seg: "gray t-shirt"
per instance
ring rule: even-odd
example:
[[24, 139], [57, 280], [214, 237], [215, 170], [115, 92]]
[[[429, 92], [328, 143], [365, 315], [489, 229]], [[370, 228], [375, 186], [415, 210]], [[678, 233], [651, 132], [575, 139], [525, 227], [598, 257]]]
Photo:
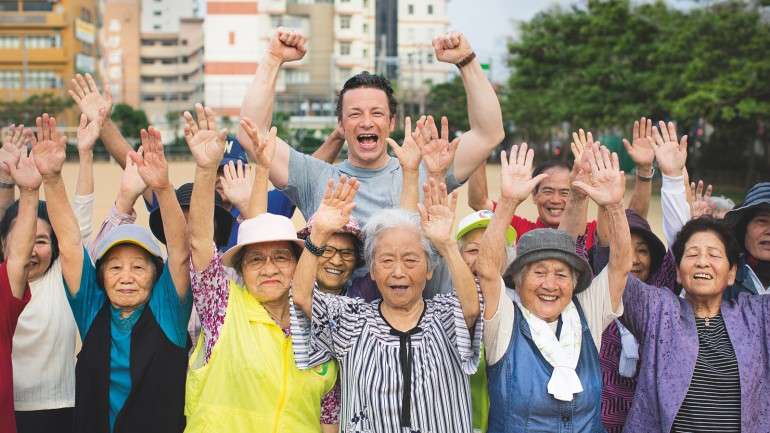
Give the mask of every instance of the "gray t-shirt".
[[[343, 174], [349, 177], [355, 177], [361, 184], [355, 198], [355, 205], [352, 216], [363, 226], [378, 209], [396, 208], [400, 207], [400, 197], [402, 189], [403, 173], [397, 158], [391, 157], [386, 165], [379, 169], [366, 169], [355, 167], [347, 160], [335, 165], [333, 165], [290, 148], [288, 185], [282, 190], [299, 209], [307, 220], [316, 212], [322, 200], [328, 179], [332, 178], [336, 181]], [[446, 266], [442, 261], [434, 272], [434, 277], [427, 283], [424, 296], [429, 297], [437, 293], [447, 293], [451, 291], [451, 277]], [[455, 177], [451, 166], [445, 180], [449, 192], [463, 185]], [[428, 173], [421, 164], [419, 174], [420, 185], [426, 181]], [[366, 271], [358, 269], [353, 277], [360, 275]]]

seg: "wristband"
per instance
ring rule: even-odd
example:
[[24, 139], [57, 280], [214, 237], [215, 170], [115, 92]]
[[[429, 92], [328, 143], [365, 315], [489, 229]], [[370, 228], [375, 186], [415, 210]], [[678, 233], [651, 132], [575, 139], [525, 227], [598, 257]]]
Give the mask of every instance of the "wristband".
[[472, 52], [459, 61], [456, 65], [459, 70], [471, 62], [476, 58], [476, 56], [475, 52]]
[[310, 236], [307, 236], [304, 242], [305, 247], [309, 252], [315, 256], [320, 257], [324, 253], [325, 249], [325, 247], [319, 247], [312, 243], [311, 239], [310, 241]]
[[11, 189], [15, 187], [15, 183], [12, 181], [9, 182], [4, 180], [0, 179], [0, 188]]
[[653, 166], [650, 176], [644, 176], [640, 175], [637, 171], [637, 179], [638, 179], [643, 182], [651, 182], [655, 174], [655, 170]]

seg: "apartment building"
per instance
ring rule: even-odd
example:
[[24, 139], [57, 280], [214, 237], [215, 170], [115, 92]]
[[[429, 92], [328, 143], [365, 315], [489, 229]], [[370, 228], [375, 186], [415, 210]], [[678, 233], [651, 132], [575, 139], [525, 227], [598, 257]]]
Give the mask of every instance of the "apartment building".
[[434, 37], [446, 33], [449, 29], [449, 22], [446, 12], [446, 0], [398, 0], [398, 50], [399, 68], [398, 81], [400, 89], [427, 89], [430, 84], [436, 84], [446, 82], [453, 70], [453, 66], [436, 60], [432, 42]]
[[[94, 72], [96, 65], [96, 33], [97, 23], [96, 0], [12, 0], [0, 2], [0, 99], [5, 101], [24, 99], [35, 94], [50, 93], [67, 98], [66, 85], [76, 72]], [[70, 126], [74, 123], [75, 112], [68, 112], [59, 119]]]

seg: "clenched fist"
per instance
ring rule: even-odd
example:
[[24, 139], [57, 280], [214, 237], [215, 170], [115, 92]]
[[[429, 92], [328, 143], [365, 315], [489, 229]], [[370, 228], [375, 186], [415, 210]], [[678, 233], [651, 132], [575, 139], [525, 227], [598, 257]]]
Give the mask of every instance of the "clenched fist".
[[453, 64], [457, 64], [473, 52], [467, 40], [462, 33], [456, 32], [451, 32], [446, 34], [438, 36], [433, 40], [432, 44], [435, 50], [436, 58], [440, 61]]
[[302, 59], [305, 55], [307, 51], [305, 47], [306, 39], [303, 35], [298, 32], [279, 28], [274, 36], [271, 40], [268, 49], [268, 55], [283, 63]]

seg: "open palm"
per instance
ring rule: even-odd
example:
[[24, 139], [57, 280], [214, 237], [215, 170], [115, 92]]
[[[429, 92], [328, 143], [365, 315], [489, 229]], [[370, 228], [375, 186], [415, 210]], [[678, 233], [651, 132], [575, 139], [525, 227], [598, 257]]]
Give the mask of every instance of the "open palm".
[[70, 89], [68, 92], [84, 114], [86, 114], [89, 121], [96, 121], [101, 115], [103, 109], [108, 117], [112, 107], [112, 99], [108, 84], [105, 80], [104, 87], [104, 94], [100, 93], [95, 81], [90, 74], [83, 75], [77, 74], [71, 81]]
[[421, 224], [423, 232], [428, 239], [436, 246], [445, 245], [452, 242], [452, 230], [457, 202], [457, 195], [455, 192], [448, 196], [446, 186], [443, 182], [438, 184], [434, 179], [430, 179], [423, 187], [424, 197], [423, 203], [418, 206], [421, 219]]
[[432, 116], [429, 116], [425, 126], [421, 132], [423, 137], [421, 149], [422, 157], [423, 161], [428, 172], [433, 175], [442, 175], [447, 172], [454, 159], [455, 153], [459, 144], [459, 137], [449, 142], [449, 132], [448, 121], [446, 117], [442, 117], [441, 122], [441, 133], [439, 134]]
[[660, 120], [659, 127], [653, 127], [654, 144], [653, 146], [656, 160], [663, 174], [670, 177], [680, 177], [683, 173], [682, 171], [685, 166], [687, 157], [687, 135], [682, 136], [677, 142], [677, 133], [676, 128], [673, 122], [666, 123]]
[[27, 151], [24, 150], [16, 165], [9, 165], [7, 166], [16, 184], [19, 188], [33, 189], [38, 189], [42, 182], [42, 177], [36, 166], [32, 155], [27, 155]]
[[151, 127], [147, 130], [140, 130], [140, 136], [144, 152], [141, 155], [136, 152], [131, 152], [130, 156], [136, 165], [137, 170], [142, 179], [147, 186], [155, 190], [166, 188], [170, 185], [168, 173], [168, 165], [165, 158], [160, 133], [157, 129]]
[[404, 139], [402, 145], [399, 146], [397, 142], [390, 138], [386, 139], [398, 159], [400, 164], [404, 170], [410, 170], [414, 171], [418, 170], [422, 158], [421, 149], [423, 138], [419, 130], [426, 120], [422, 116], [417, 122], [415, 130], [412, 129], [411, 119], [408, 115], [404, 121]]
[[217, 126], [215, 118], [215, 114], [212, 109], [208, 107], [204, 108], [200, 103], [196, 103], [195, 107], [197, 118], [197, 122], [187, 110], [184, 114], [186, 124], [184, 131], [186, 141], [195, 160], [198, 166], [202, 168], [217, 168], [224, 155], [225, 145], [226, 130], [217, 131]]
[[106, 109], [103, 108], [99, 110], [99, 115], [96, 119], [89, 122], [86, 113], [81, 113], [80, 123], [77, 132], [77, 147], [79, 152], [89, 151], [93, 150], [94, 145], [100, 134], [103, 125], [106, 119], [107, 113]]
[[653, 147], [654, 143], [653, 134], [652, 120], [642, 117], [639, 121], [635, 121], [633, 127], [633, 136], [631, 144], [625, 139], [623, 139], [624, 147], [631, 158], [638, 167], [651, 167], [655, 159], [655, 152]]
[[359, 187], [359, 184], [356, 178], [349, 179], [343, 175], [336, 184], [331, 178], [327, 181], [327, 187], [320, 205], [313, 217], [313, 231], [330, 235], [341, 230], [349, 221], [355, 204], [353, 201]]
[[66, 156], [66, 138], [57, 132], [55, 118], [49, 117], [46, 113], [42, 117], [38, 117], [36, 121], [38, 132], [37, 141], [32, 147], [33, 159], [42, 177], [60, 175]]
[[532, 165], [534, 157], [534, 151], [528, 148], [527, 143], [520, 145], [516, 145], [512, 146], [509, 157], [504, 150], [501, 153], [501, 197], [505, 199], [512, 200], [520, 202], [525, 200], [540, 181], [548, 176], [545, 172], [532, 179]]
[[242, 117], [240, 124], [241, 128], [245, 131], [253, 146], [252, 153], [258, 165], [269, 170], [275, 155], [277, 138], [277, 128], [272, 126], [267, 134], [260, 134], [254, 122], [250, 118]]
[[606, 147], [600, 147], [595, 143], [593, 147], [586, 150], [589, 154], [589, 159], [592, 169], [590, 183], [586, 183], [581, 181], [575, 181], [572, 185], [590, 196], [598, 205], [603, 206], [613, 204], [622, 203], [625, 190], [625, 178], [623, 173], [620, 169], [618, 157], [616, 153], [610, 154]]

